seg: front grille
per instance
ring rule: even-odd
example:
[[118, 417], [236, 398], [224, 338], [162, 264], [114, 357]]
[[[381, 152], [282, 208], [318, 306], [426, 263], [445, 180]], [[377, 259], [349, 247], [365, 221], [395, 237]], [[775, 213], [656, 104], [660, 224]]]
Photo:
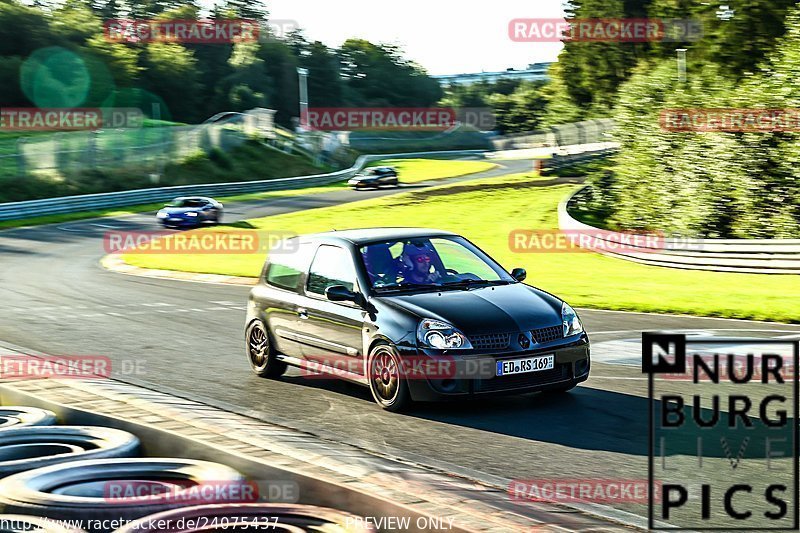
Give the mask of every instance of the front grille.
[[564, 364], [556, 364], [553, 369], [537, 372], [500, 376], [488, 379], [474, 381], [474, 392], [489, 392], [518, 389], [558, 382], [566, 380], [570, 378], [570, 363]]
[[470, 337], [470, 341], [474, 349], [479, 350], [503, 350], [508, 348], [510, 340], [510, 333], [497, 333], [495, 334], [478, 335]]
[[534, 341], [539, 344], [551, 342], [563, 338], [563, 328], [562, 324], [557, 326], [536, 329], [531, 331]]

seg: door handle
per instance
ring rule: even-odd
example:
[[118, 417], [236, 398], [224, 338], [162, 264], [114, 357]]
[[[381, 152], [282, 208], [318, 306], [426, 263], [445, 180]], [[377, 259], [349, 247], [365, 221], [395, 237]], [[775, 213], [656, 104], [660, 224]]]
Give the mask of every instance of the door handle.
[[309, 319], [307, 309], [303, 308], [298, 308], [297, 310], [298, 316], [302, 319]]

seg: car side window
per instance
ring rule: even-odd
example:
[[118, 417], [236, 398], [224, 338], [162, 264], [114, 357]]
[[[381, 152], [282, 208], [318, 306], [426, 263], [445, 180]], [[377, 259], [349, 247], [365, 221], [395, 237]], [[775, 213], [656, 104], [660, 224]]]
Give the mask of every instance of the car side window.
[[311, 248], [306, 244], [302, 244], [296, 249], [290, 252], [283, 250], [269, 254], [269, 264], [265, 278], [268, 284], [281, 288], [293, 291], [297, 291], [301, 277], [307, 270], [310, 262]]
[[307, 287], [308, 292], [324, 296], [326, 288], [337, 285], [341, 285], [352, 291], [355, 287], [356, 273], [352, 257], [348, 251], [338, 246], [322, 245], [318, 249], [310, 268]]

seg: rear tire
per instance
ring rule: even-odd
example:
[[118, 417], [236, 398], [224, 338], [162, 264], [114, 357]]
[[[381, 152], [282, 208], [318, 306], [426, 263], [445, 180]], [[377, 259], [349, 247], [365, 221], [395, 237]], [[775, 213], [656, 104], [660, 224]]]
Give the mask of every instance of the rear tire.
[[411, 400], [407, 382], [401, 365], [399, 356], [395, 348], [387, 343], [379, 343], [372, 348], [369, 355], [367, 367], [369, 387], [375, 402], [384, 409], [393, 412], [399, 412], [411, 405]]
[[[89, 520], [96, 525], [101, 520], [119, 520], [132, 521], [155, 513], [186, 506], [178, 492], [164, 491], [141, 498], [125, 495], [125, 483], [158, 482], [189, 487], [206, 485], [213, 488], [219, 484], [236, 486], [245, 483], [245, 478], [238, 472], [224, 465], [210, 462], [179, 458], [125, 458], [113, 459], [77, 461], [23, 472], [0, 480], [0, 506], [4, 513], [30, 515], [61, 520]], [[110, 496], [103, 487], [112, 482], [116, 482], [122, 490], [119, 497]], [[109, 530], [90, 525], [89, 532], [98, 533]], [[188, 498], [197, 498], [184, 492]]]
[[284, 374], [287, 369], [287, 364], [276, 359], [277, 353], [270, 339], [266, 328], [261, 320], [254, 320], [248, 327], [246, 331], [246, 354], [251, 367], [254, 373], [260, 377], [269, 378], [277, 378]]

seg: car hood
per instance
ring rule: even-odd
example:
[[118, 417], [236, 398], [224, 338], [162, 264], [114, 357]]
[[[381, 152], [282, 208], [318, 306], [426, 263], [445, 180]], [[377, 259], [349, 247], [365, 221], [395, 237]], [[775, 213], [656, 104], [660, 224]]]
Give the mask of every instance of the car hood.
[[420, 318], [433, 318], [443, 320], [455, 326], [468, 335], [502, 332], [522, 331], [561, 324], [561, 301], [550, 294], [520, 283], [501, 286], [474, 288], [467, 290], [448, 290], [437, 292], [382, 296], [378, 297], [382, 302], [413, 314]]

